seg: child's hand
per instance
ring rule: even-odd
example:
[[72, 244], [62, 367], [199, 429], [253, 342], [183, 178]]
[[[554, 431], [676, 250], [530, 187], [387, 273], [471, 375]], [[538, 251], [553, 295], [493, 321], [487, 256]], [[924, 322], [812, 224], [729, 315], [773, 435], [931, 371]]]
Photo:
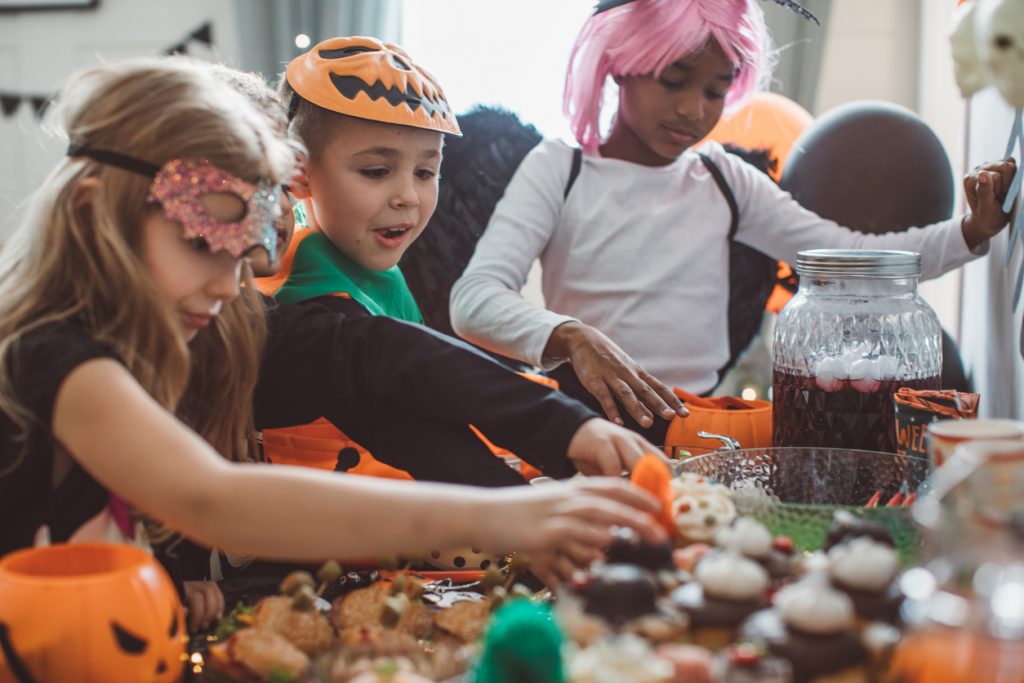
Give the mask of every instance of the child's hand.
[[577, 571], [584, 569], [592, 562], [600, 559], [603, 554], [595, 549], [592, 559], [582, 564], [575, 562], [564, 554], [556, 550], [550, 551], [537, 551], [530, 554], [529, 559], [529, 570], [549, 588], [554, 589], [563, 583], [570, 582]]
[[225, 606], [224, 597], [216, 582], [210, 581], [184, 581], [184, 589], [189, 631], [194, 632], [210, 627], [222, 618]]
[[1011, 158], [1004, 161], [982, 165], [976, 168], [964, 178], [964, 192], [971, 212], [962, 220], [962, 230], [966, 244], [972, 250], [1001, 231], [1009, 219], [1009, 215], [1001, 209], [1017, 168], [1015, 160]]
[[538, 577], [548, 583], [569, 577], [575, 569], [585, 567], [600, 557], [611, 541], [613, 527], [627, 527], [636, 531], [642, 539], [652, 543], [665, 542], [666, 534], [654, 519], [660, 508], [660, 503], [648, 493], [619, 478], [593, 478], [546, 484], [542, 486], [495, 491], [489, 498], [495, 503], [481, 510], [478, 546], [504, 551], [525, 550], [540, 560]]
[[568, 456], [582, 474], [591, 475], [618, 476], [624, 471], [631, 471], [638, 460], [646, 453], [660, 454], [660, 450], [638, 434], [602, 419], [595, 418], [584, 422], [571, 439], [568, 449]]
[[598, 399], [609, 420], [622, 425], [617, 402], [644, 428], [653, 425], [652, 411], [666, 421], [677, 415], [685, 417], [688, 411], [670, 389], [644, 370], [613, 342], [599, 330], [577, 322], [569, 322], [556, 327], [545, 349], [545, 356], [568, 360], [584, 388]]

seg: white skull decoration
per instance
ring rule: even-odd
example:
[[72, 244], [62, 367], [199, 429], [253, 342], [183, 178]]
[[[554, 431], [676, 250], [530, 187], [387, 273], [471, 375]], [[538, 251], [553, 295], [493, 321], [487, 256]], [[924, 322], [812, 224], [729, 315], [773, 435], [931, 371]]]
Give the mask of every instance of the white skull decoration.
[[1006, 101], [1014, 108], [1024, 108], [1024, 0], [972, 0], [961, 5], [950, 37], [957, 84], [963, 96], [968, 97], [989, 85], [994, 85]]

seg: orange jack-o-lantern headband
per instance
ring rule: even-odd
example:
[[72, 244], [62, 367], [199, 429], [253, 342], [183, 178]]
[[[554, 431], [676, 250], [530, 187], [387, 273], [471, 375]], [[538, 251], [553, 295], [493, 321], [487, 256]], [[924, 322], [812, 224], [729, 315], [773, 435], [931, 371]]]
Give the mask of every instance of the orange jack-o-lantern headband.
[[[398, 46], [367, 37], [343, 37], [325, 40], [290, 62], [286, 71], [287, 82], [297, 95], [321, 107], [338, 113], [369, 120], [427, 129], [461, 136], [460, 129], [440, 86], [429, 73], [412, 62], [408, 54]], [[294, 103], [289, 114], [294, 115]]]

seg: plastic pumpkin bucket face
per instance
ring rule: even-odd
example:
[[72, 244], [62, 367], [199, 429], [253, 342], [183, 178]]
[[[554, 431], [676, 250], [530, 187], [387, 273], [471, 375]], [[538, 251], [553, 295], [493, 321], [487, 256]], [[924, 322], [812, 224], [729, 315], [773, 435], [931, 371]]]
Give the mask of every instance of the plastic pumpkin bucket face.
[[665, 451], [671, 457], [674, 452], [678, 458], [685, 452], [691, 455], [702, 455], [719, 449], [723, 445], [720, 440], [701, 437], [698, 433], [705, 432], [727, 436], [739, 442], [741, 448], [755, 448], [770, 447], [772, 438], [772, 404], [767, 401], [749, 401], [753, 408], [741, 410], [719, 408], [709, 408], [686, 403], [690, 414], [685, 418], [674, 417], [665, 436]]
[[17, 551], [0, 559], [0, 683], [136, 683], [140, 681], [170, 683], [181, 679], [187, 639], [181, 603], [171, 580], [149, 553], [138, 547], [98, 543], [61, 545]]

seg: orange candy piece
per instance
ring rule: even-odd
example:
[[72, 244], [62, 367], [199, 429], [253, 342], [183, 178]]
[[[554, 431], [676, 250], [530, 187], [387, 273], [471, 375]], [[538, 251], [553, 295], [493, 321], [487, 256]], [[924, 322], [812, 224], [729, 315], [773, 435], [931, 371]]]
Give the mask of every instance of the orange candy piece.
[[665, 462], [655, 454], [645, 454], [633, 469], [630, 479], [633, 484], [648, 491], [661, 501], [661, 509], [656, 519], [663, 527], [670, 537], [675, 534], [675, 526], [672, 511], [673, 494], [671, 484], [671, 471]]

